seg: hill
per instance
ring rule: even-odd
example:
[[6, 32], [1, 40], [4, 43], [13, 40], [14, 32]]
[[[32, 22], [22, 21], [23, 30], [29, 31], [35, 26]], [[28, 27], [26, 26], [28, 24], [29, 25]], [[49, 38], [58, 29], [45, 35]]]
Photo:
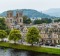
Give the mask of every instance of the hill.
[[43, 12], [43, 13], [47, 14], [51, 16], [60, 17], [60, 8], [53, 8], [49, 9]]
[[[50, 18], [50, 16], [38, 11], [31, 9], [20, 9], [17, 11], [23, 11], [23, 15], [25, 15], [29, 17], [30, 18]], [[0, 14], [0, 16], [6, 17], [4, 16], [7, 16], [7, 11], [3, 12]], [[17, 10], [18, 9], [14, 10], [11, 11], [13, 11], [13, 15], [15, 15]]]

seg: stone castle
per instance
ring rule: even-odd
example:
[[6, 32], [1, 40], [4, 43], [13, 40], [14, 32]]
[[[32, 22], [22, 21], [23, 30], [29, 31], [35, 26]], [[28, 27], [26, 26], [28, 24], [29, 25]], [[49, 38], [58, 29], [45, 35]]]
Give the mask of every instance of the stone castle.
[[5, 20], [6, 24], [8, 27], [8, 28], [13, 29], [15, 28], [20, 29], [23, 27], [23, 17], [21, 16], [23, 16], [22, 12], [16, 11], [16, 15], [13, 15], [13, 11], [7, 11], [7, 16]]

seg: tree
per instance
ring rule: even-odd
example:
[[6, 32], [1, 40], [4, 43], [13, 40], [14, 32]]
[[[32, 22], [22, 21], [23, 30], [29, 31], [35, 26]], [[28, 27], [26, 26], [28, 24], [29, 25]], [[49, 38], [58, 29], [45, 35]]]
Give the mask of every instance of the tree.
[[27, 16], [23, 16], [23, 23], [26, 23], [26, 21], [28, 17]]
[[60, 22], [60, 19], [56, 19], [56, 20], [53, 21], [55, 22]]
[[34, 20], [34, 24], [41, 24], [42, 22], [43, 21], [36, 19], [38, 20]]
[[26, 20], [26, 24], [30, 24], [31, 23], [31, 19], [29, 18]]
[[9, 36], [9, 40], [13, 40], [16, 44], [16, 40], [17, 41], [21, 39], [21, 35], [20, 30], [14, 29], [12, 31], [11, 29]]
[[46, 18], [44, 19], [40, 19], [42, 20], [38, 19], [34, 20], [34, 24], [38, 24], [47, 23], [51, 23], [53, 21], [50, 19]]
[[7, 27], [5, 23], [5, 18], [0, 18], [0, 29], [3, 30], [7, 29]]
[[0, 39], [2, 39], [2, 42], [4, 38], [7, 38], [7, 34], [4, 30], [0, 30]]
[[9, 34], [11, 30], [12, 29], [7, 29], [4, 31], [6, 31], [8, 35], [9, 35]]
[[40, 35], [39, 34], [39, 30], [37, 29], [38, 28], [33, 27], [29, 28], [26, 36], [26, 41], [31, 44], [32, 44], [33, 47], [33, 43], [40, 41], [39, 40]]
[[26, 16], [23, 16], [23, 23], [28, 24], [32, 23], [31, 22], [31, 19]]

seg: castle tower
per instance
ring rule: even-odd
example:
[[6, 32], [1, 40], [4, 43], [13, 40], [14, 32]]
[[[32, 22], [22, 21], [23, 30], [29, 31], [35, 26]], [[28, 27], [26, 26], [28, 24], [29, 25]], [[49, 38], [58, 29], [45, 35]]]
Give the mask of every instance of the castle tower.
[[16, 11], [16, 18], [19, 25], [23, 25], [23, 17], [21, 16], [23, 16], [22, 12]]
[[8, 28], [12, 29], [13, 27], [13, 23], [14, 19], [13, 15], [13, 11], [7, 11], [6, 23], [6, 24], [8, 27]]
[[16, 17], [21, 17], [23, 15], [22, 12], [17, 10], [16, 13]]
[[7, 20], [9, 23], [13, 23], [14, 18], [13, 17], [13, 11], [7, 11]]
[[21, 16], [23, 16], [22, 12], [17, 10], [16, 13], [17, 24], [19, 25], [20, 29], [20, 31], [23, 27], [23, 17]]
[[8, 18], [13, 17], [13, 11], [7, 11], [7, 16]]
[[12, 29], [16, 28], [21, 29], [23, 28], [23, 17], [21, 16], [23, 16], [22, 12], [16, 11], [16, 15], [14, 17], [13, 15], [13, 11], [7, 11], [7, 16], [5, 22], [6, 20], [6, 26], [7, 24], [8, 28]]

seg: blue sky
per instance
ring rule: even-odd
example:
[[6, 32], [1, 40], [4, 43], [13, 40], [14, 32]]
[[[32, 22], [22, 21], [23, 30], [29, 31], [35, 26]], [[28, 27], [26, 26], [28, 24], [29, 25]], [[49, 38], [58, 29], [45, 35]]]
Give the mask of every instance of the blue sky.
[[51, 8], [60, 8], [60, 0], [0, 0], [0, 12], [2, 12], [7, 10], [20, 9], [34, 9], [40, 11], [47, 10]]

